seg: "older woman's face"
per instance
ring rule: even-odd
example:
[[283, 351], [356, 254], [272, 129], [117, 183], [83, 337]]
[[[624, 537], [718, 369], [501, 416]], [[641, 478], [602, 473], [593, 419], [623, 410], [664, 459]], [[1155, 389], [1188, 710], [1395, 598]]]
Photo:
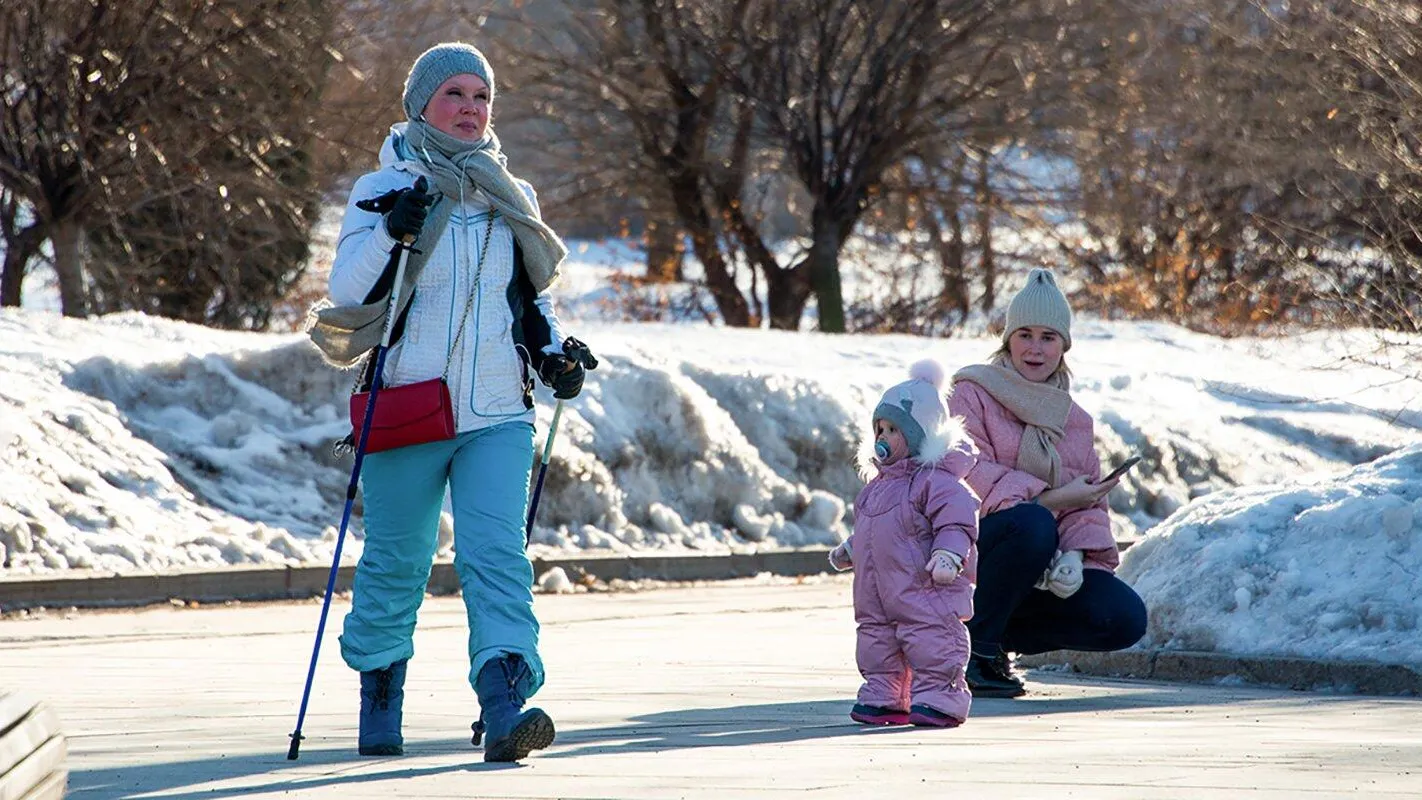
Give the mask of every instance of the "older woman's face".
[[1054, 374], [1061, 363], [1064, 350], [1064, 340], [1056, 331], [1040, 326], [1029, 326], [1015, 330], [1009, 338], [1009, 352], [1012, 365], [1021, 376], [1032, 382], [1044, 382]]
[[422, 113], [424, 120], [439, 131], [464, 141], [475, 142], [483, 138], [489, 122], [491, 105], [489, 88], [485, 81], [476, 75], [466, 73], [453, 76], [439, 86]]

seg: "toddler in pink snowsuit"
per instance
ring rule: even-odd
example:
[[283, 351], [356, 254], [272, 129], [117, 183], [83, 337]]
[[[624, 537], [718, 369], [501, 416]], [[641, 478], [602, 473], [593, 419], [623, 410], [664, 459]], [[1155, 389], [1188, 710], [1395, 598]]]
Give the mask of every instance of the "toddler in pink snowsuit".
[[910, 380], [890, 388], [873, 412], [876, 475], [857, 496], [854, 533], [830, 554], [835, 569], [854, 568], [854, 602], [857, 625], [857, 663], [864, 680], [850, 718], [871, 725], [909, 724], [952, 728], [966, 720], [972, 700], [963, 675], [970, 655], [969, 635], [963, 622], [971, 617], [976, 568], [979, 500], [963, 479], [976, 462], [976, 450], [956, 419], [948, 417], [941, 392], [943, 371], [934, 361], [923, 361], [912, 366]]

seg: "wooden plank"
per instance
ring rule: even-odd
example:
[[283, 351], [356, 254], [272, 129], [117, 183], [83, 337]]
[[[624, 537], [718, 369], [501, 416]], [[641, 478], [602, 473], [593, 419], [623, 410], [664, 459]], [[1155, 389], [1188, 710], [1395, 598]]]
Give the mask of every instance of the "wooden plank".
[[16, 694], [0, 694], [0, 737], [4, 736], [5, 732], [28, 716], [35, 703]]
[[58, 775], [62, 780], [67, 773], [64, 767], [64, 760], [67, 754], [67, 745], [64, 737], [56, 735], [31, 752], [28, 757], [0, 776], [0, 800], [17, 800], [32, 796], [36, 789], [45, 785], [53, 776]]
[[0, 690], [0, 800], [63, 800], [67, 784], [67, 743], [61, 732], [57, 714], [45, 704], [14, 693]]
[[44, 782], [36, 786], [27, 794], [22, 796], [17, 800], [63, 800], [67, 782], [67, 775], [63, 773], [52, 773]]
[[50, 740], [59, 736], [57, 716], [47, 707], [41, 704], [27, 710], [26, 716], [17, 724], [13, 725], [0, 736], [0, 783], [6, 782], [11, 771], [34, 752]]

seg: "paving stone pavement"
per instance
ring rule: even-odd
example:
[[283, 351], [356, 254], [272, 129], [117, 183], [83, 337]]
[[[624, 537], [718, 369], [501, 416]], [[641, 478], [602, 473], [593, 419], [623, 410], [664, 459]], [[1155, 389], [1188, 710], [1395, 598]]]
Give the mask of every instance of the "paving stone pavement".
[[485, 765], [466, 733], [478, 709], [466, 679], [464, 614], [458, 598], [429, 598], [422, 613], [407, 689], [404, 758], [360, 758], [355, 754], [356, 678], [340, 661], [336, 641], [345, 601], [333, 604], [299, 761], [285, 760], [319, 611], [318, 602], [36, 615], [0, 621], [0, 685], [43, 698], [58, 711], [69, 739], [70, 798], [565, 798], [977, 797], [1008, 798], [1422, 798], [1422, 700], [1104, 679], [1034, 670], [1026, 699], [978, 701], [967, 724], [956, 730], [865, 729], [846, 718], [858, 685], [848, 578], [844, 576], [804, 581], [744, 581], [634, 593], [538, 596], [549, 682], [536, 699], [559, 724], [556, 744], [519, 765]]

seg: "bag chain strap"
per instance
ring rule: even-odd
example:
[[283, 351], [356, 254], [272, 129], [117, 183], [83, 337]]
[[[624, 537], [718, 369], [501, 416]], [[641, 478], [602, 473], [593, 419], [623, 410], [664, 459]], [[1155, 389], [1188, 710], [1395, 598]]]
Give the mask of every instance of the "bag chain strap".
[[[482, 243], [471, 289], [458, 330], [451, 346], [442, 378], [446, 383], [454, 355], [459, 346], [478, 289], [485, 258], [491, 241], [492, 227], [496, 212], [490, 208], [484, 239]], [[366, 385], [365, 376], [373, 362], [367, 353], [366, 362], [356, 373], [356, 379], [352, 389], [352, 393], [360, 392]]]
[[489, 212], [484, 239], [481, 247], [477, 264], [473, 277], [473, 281], [460, 322], [458, 330], [451, 345], [442, 379], [447, 382], [448, 375], [455, 352], [459, 349], [460, 344], [475, 297], [478, 293], [480, 280], [485, 259], [490, 242], [495, 212], [491, 207]]

